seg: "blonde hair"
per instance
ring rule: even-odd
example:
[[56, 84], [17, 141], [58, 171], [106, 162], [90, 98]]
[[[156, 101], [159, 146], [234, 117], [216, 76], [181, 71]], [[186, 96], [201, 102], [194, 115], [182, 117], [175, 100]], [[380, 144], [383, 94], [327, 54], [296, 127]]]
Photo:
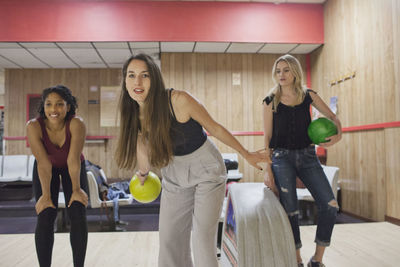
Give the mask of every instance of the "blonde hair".
[[297, 103], [301, 103], [304, 99], [306, 92], [307, 88], [303, 84], [303, 73], [301, 65], [299, 61], [291, 55], [287, 54], [278, 58], [275, 62], [272, 71], [272, 77], [275, 84], [268, 94], [270, 96], [274, 95], [273, 102], [273, 111], [276, 112], [276, 108], [281, 100], [282, 90], [276, 77], [276, 72], [277, 64], [282, 61], [286, 62], [291, 72], [294, 77], [294, 90], [297, 96], [296, 101]]

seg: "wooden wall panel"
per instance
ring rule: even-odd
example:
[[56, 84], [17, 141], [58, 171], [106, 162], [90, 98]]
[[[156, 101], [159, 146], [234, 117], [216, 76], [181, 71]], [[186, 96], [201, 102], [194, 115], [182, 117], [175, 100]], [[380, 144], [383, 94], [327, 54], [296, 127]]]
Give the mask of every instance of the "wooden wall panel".
[[[163, 53], [161, 58], [162, 70], [166, 87], [173, 87], [180, 90], [186, 90], [192, 94], [205, 106], [212, 117], [230, 131], [263, 131], [262, 118], [262, 101], [273, 85], [271, 74], [273, 64], [279, 55], [250, 54], [205, 54], [183, 53]], [[244, 176], [243, 182], [263, 182], [262, 173], [245, 162], [243, 158], [239, 156], [239, 167]], [[243, 146], [252, 151], [264, 148], [263, 136], [238, 136], [237, 138]], [[228, 153], [235, 152], [229, 147], [212, 137], [211, 137], [222, 153]], [[305, 67], [305, 55], [298, 55], [300, 61]], [[180, 71], [184, 75], [179, 75]]]
[[[394, 86], [392, 91], [391, 89], [391, 97], [387, 97], [393, 101], [390, 106], [391, 108], [386, 115], [389, 121], [400, 121], [400, 18], [400, 1], [392, 0], [392, 8], [391, 12], [392, 24], [393, 30], [391, 36], [388, 36], [389, 40], [392, 40], [393, 52], [393, 60], [390, 62], [393, 62]], [[400, 212], [398, 212], [397, 218], [400, 218]]]
[[340, 166], [340, 184], [342, 191], [342, 201], [341, 205], [342, 209], [369, 219], [378, 220], [383, 220], [385, 215], [386, 199], [385, 193], [386, 189], [385, 181], [386, 173], [385, 158], [387, 154], [385, 151], [385, 130], [379, 130], [377, 131], [367, 131], [359, 133], [345, 133], [340, 143], [328, 149], [328, 161], [327, 165]]
[[[26, 119], [26, 103], [24, 106], [24, 97], [26, 99], [26, 94], [17, 94], [17, 90], [23, 89], [27, 87], [22, 70], [16, 70], [14, 76], [9, 79], [9, 84], [16, 85], [11, 90], [11, 99], [7, 94], [8, 88], [6, 87], [5, 99], [4, 132], [4, 136], [9, 136], [8, 131], [13, 131], [15, 136], [24, 136], [25, 134], [24, 130]], [[12, 147], [9, 142], [4, 146], [10, 154], [18, 154], [17, 151], [24, 150], [25, 146], [25, 141], [16, 141]], [[6, 78], [6, 82], [8, 79], [8, 73], [6, 69]]]
[[[400, 128], [395, 129], [388, 129], [385, 131], [386, 151], [386, 174], [387, 172], [386, 189], [387, 196], [386, 203], [386, 215], [395, 218], [400, 219], [400, 149], [399, 145], [400, 135]], [[400, 1], [392, 0], [392, 17], [393, 32], [392, 36], [393, 40], [393, 61], [394, 85], [393, 90], [390, 90], [388, 98], [393, 101], [391, 105], [392, 109], [388, 110], [387, 118], [392, 121], [400, 121], [400, 23], [399, 19], [400, 15]]]
[[[400, 3], [395, 0], [385, 0], [381, 1], [373, 0], [328, 0], [324, 7], [325, 45], [312, 53], [312, 86], [328, 104], [331, 96], [338, 96], [338, 115], [342, 122], [343, 127], [347, 127], [386, 122], [399, 121], [400, 117], [400, 92], [399, 87], [400, 71], [399, 66], [400, 32], [399, 27]], [[340, 179], [342, 190], [342, 208], [347, 211], [369, 219], [381, 221], [387, 215], [400, 219], [400, 209], [398, 205], [399, 201], [400, 187], [392, 187], [399, 184], [399, 175], [391, 170], [389, 157], [395, 157], [400, 149], [398, 138], [399, 129], [378, 130], [344, 133], [342, 141], [328, 150], [328, 165], [340, 166]], [[328, 83], [354, 71], [356, 71], [356, 77], [331, 87]]]
[[387, 196], [386, 203], [386, 215], [395, 218], [399, 218], [400, 210], [400, 163], [400, 149], [394, 144], [399, 142], [400, 129], [396, 128], [391, 129], [387, 129], [385, 132], [385, 142], [386, 140], [385, 148], [386, 156], [385, 154], [386, 163], [385, 161], [386, 181], [386, 192]]
[[[105, 135], [104, 132], [103, 127], [100, 127], [100, 102], [97, 104], [89, 104], [88, 101], [93, 100], [100, 101], [100, 85], [104, 86], [108, 85], [118, 85], [116, 84], [112, 84], [104, 83], [100, 78], [102, 70], [83, 69], [81, 73], [82, 77], [83, 76], [79, 84], [81, 88], [85, 88], [85, 100], [80, 99], [80, 107], [85, 106], [86, 115], [84, 120], [86, 124], [87, 128], [87, 135], [99, 135], [97, 136]], [[86, 158], [92, 162], [101, 166], [107, 170], [106, 174], [109, 174], [111, 172], [104, 166], [106, 162], [102, 160], [101, 153], [99, 153], [99, 150], [104, 151], [104, 144], [92, 143], [87, 143], [84, 148], [84, 154]], [[96, 86], [97, 91], [91, 90], [90, 89], [91, 86]]]

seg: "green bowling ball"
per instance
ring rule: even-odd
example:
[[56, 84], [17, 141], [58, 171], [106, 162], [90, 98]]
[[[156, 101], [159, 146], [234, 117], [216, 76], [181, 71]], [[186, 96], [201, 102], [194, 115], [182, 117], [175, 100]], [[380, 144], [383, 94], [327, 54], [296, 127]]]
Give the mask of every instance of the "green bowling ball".
[[323, 143], [328, 141], [324, 139], [337, 134], [337, 128], [335, 124], [330, 120], [326, 118], [319, 118], [317, 119], [312, 121], [309, 126], [308, 129], [308, 135], [314, 144], [318, 144]]

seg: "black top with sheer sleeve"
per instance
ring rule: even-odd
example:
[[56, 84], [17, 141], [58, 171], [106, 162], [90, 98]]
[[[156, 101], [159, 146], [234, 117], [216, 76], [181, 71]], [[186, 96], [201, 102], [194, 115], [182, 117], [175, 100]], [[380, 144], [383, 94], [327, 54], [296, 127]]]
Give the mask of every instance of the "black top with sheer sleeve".
[[[273, 127], [272, 136], [269, 144], [269, 148], [276, 149], [276, 148], [293, 149], [302, 149], [308, 147], [312, 142], [309, 137], [307, 131], [308, 127], [311, 122], [310, 105], [313, 101], [310, 95], [310, 92], [316, 93], [309, 89], [308, 89], [302, 103], [295, 106], [289, 106], [279, 103], [273, 113]], [[273, 101], [274, 95], [269, 95], [263, 100], [267, 105], [274, 104]]]

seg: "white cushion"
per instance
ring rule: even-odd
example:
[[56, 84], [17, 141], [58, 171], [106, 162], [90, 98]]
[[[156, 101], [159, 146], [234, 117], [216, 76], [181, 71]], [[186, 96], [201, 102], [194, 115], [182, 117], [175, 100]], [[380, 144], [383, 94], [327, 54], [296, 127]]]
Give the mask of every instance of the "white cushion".
[[[239, 172], [239, 169], [234, 169], [236, 170], [228, 170], [227, 177], [227, 179], [241, 179], [243, 176], [243, 174]], [[223, 159], [227, 159], [229, 160], [238, 162], [238, 157], [237, 153], [221, 153]]]
[[304, 188], [298, 188], [296, 189], [297, 193], [297, 196], [298, 200], [314, 201], [313, 197], [312, 196], [308, 189]]
[[34, 155], [30, 155], [28, 161], [28, 171], [27, 176], [28, 176], [32, 177], [33, 173], [33, 170], [35, 159]]
[[239, 170], [237, 169], [235, 170], [228, 170], [227, 177], [227, 179], [241, 179], [243, 176], [243, 174], [239, 172]]
[[219, 221], [222, 222], [224, 222], [224, 219], [225, 217], [228, 199], [229, 198], [225, 197], [224, 200], [221, 212]]
[[3, 168], [3, 157], [4, 156], [0, 155], [0, 176], [2, 176]]
[[335, 198], [337, 198], [338, 183], [339, 171], [340, 169], [337, 167], [332, 166], [328, 166], [322, 165], [323, 168], [328, 180], [330, 185], [331, 185]]
[[98, 194], [98, 186], [95, 178], [92, 172], [87, 172], [89, 195], [89, 199], [91, 208], [100, 208], [101, 206], [101, 201]]
[[[322, 165], [322, 167], [330, 185], [331, 185], [335, 198], [337, 198], [338, 177], [339, 173], [339, 169], [338, 167], [328, 166]], [[304, 188], [297, 188], [296, 191], [298, 200], [313, 201], [315, 201], [314, 200], [311, 194], [308, 189]]]
[[63, 192], [59, 192], [58, 203], [58, 208], [65, 208], [66, 206], [65, 201], [65, 197]]
[[222, 154], [223, 159], [227, 159], [238, 162], [238, 157], [237, 153], [221, 153], [221, 156]]
[[3, 174], [0, 178], [0, 182], [8, 182], [19, 181], [27, 176], [28, 162], [28, 156], [26, 155], [6, 155], [5, 157], [4, 155], [3, 166]]
[[104, 178], [105, 182], [107, 182], [107, 178], [105, 173], [103, 169], [100, 169], [99, 171], [102, 177]]
[[[103, 201], [100, 199], [99, 195], [98, 186], [95, 178], [92, 172], [88, 171], [87, 174], [89, 189], [89, 199], [91, 208], [100, 208]], [[130, 194], [128, 199], [119, 199], [118, 202], [120, 206], [127, 205], [131, 204], [133, 202], [133, 198]], [[109, 207], [113, 207], [113, 201], [111, 200], [107, 200], [109, 201], [105, 201], [106, 206]]]

